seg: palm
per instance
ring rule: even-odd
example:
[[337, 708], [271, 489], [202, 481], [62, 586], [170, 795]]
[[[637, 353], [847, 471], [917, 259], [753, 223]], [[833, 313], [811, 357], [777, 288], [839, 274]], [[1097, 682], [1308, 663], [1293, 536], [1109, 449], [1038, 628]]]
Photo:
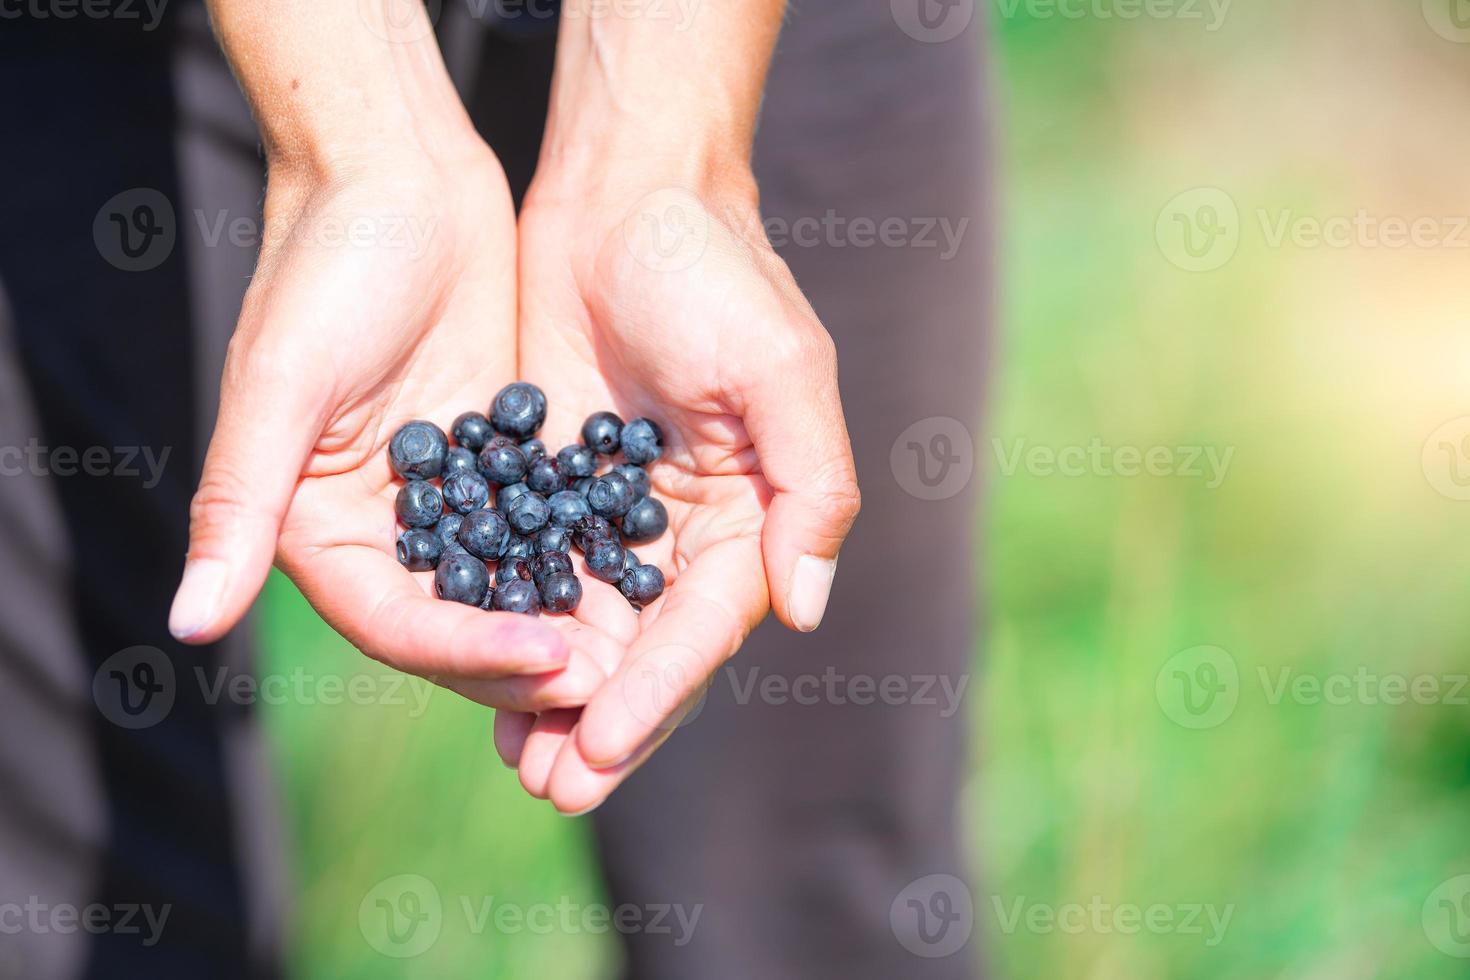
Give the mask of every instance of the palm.
[[[688, 269], [668, 273], [642, 264], [616, 230], [591, 245], [582, 266], [568, 244], [582, 216], [530, 211], [521, 217], [521, 374], [546, 388], [549, 402], [548, 444], [574, 441], [583, 417], [609, 407], [624, 417], [648, 416], [665, 429], [666, 451], [649, 472], [657, 495], [669, 508], [669, 534], [636, 549], [640, 559], [663, 567], [669, 586], [663, 597], [637, 616], [625, 604], [601, 599], [612, 588], [590, 581], [588, 603], [600, 626], [630, 646], [622, 664], [608, 664], [611, 681], [588, 707], [618, 758], [633, 744], [650, 750], [670, 729], [662, 719], [698, 690], [764, 614], [768, 605], [760, 540], [771, 495], [745, 426], [735, 367], [752, 357], [742, 327], [781, 299], [752, 286], [745, 269], [712, 256]], [[543, 717], [525, 743], [522, 777], [533, 794], [600, 800], [629, 767], [595, 770], [613, 758], [586, 758], [567, 735], [578, 718], [567, 711]], [[553, 765], [566, 790], [548, 786]]]

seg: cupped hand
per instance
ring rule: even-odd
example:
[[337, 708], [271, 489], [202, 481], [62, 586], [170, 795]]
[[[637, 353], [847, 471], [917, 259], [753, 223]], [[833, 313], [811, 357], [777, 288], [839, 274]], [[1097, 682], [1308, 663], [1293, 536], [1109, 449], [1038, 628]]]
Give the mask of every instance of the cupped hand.
[[275, 560], [327, 622], [366, 654], [395, 668], [425, 676], [487, 705], [534, 710], [582, 704], [605, 677], [596, 662], [609, 659], [610, 639], [578, 623], [552, 624], [506, 613], [493, 613], [432, 598], [432, 573], [411, 574], [396, 562], [393, 500], [399, 485], [384, 450], [395, 429], [413, 418], [427, 419], [446, 429], [466, 409], [485, 411], [495, 391], [515, 375], [516, 249], [513, 208], [500, 165], [482, 144], [448, 159], [379, 160], [333, 176], [273, 174], [266, 201], [264, 247], [227, 355], [219, 414], [192, 509], [189, 557], [168, 625], [177, 638], [194, 644], [215, 641], [245, 614]]
[[697, 197], [644, 176], [595, 189], [557, 187], [556, 180], [537, 177], [520, 220], [520, 374], [545, 388], [551, 408], [544, 435], [549, 451], [575, 440], [582, 419], [596, 410], [614, 409], [626, 420], [643, 415], [661, 424], [667, 442], [662, 458], [649, 468], [655, 493], [667, 506], [671, 526], [660, 540], [634, 548], [640, 559], [663, 567], [669, 585], [661, 598], [637, 615], [612, 588], [584, 574], [586, 618], [628, 648], [619, 658], [600, 662], [611, 676], [584, 708], [531, 715], [499, 712], [496, 721], [496, 746], [533, 795], [551, 800], [563, 813], [581, 813], [597, 805], [666, 738], [769, 609], [794, 630], [813, 631], [823, 617], [840, 547], [860, 508], [854, 466], [839, 397], [833, 344], [786, 268], [758, 231], [753, 193]]

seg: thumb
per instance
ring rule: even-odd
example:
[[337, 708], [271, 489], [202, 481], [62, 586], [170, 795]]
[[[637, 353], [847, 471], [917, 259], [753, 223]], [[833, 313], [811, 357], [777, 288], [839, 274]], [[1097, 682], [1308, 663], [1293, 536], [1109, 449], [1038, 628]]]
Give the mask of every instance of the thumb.
[[189, 553], [169, 617], [169, 631], [179, 641], [197, 644], [214, 642], [243, 617], [262, 587], [274, 559], [278, 534], [306, 461], [320, 430], [314, 423], [322, 408], [308, 391], [315, 386], [299, 382], [300, 371], [278, 357], [262, 356], [259, 350], [238, 350], [233, 343], [224, 373], [218, 418], [207, 452], [201, 481], [191, 504]]
[[767, 364], [755, 389], [746, 396], [744, 420], [759, 458], [761, 470], [774, 493], [762, 534], [762, 549], [773, 609], [785, 625], [807, 633], [818, 628], [830, 595], [838, 553], [859, 511], [860, 499], [852, 453], [838, 389], [835, 349], [825, 330], [816, 324], [778, 358], [778, 365]]

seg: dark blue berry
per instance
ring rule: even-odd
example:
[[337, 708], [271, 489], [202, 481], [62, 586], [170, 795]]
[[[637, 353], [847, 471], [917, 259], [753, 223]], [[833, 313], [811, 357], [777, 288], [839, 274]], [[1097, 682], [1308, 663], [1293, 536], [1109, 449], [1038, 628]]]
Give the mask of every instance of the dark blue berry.
[[498, 561], [495, 571], [495, 582], [497, 587], [502, 587], [507, 583], [516, 579], [533, 579], [530, 559], [519, 557], [514, 557], [507, 555]]
[[619, 590], [628, 601], [636, 607], [641, 608], [651, 603], [662, 594], [665, 584], [663, 573], [658, 567], [649, 564], [638, 566], [623, 573], [618, 583]]
[[587, 418], [582, 426], [581, 433], [583, 443], [601, 455], [611, 455], [618, 451], [623, 424], [621, 417], [611, 412], [597, 412]]
[[495, 508], [503, 513], [507, 513], [511, 505], [519, 496], [532, 491], [525, 483], [514, 483], [501, 486], [497, 492]]
[[407, 527], [431, 527], [437, 523], [443, 512], [443, 501], [439, 490], [425, 480], [411, 480], [398, 491], [395, 503], [395, 511], [399, 521]]
[[570, 528], [582, 517], [590, 515], [591, 511], [585, 497], [573, 491], [565, 490], [553, 494], [548, 501], [550, 508], [550, 521], [554, 526]]
[[523, 382], [516, 382], [505, 387], [496, 395], [491, 407], [490, 419], [496, 431], [525, 440], [534, 435], [546, 420], [547, 403], [544, 393], [534, 385]]
[[547, 451], [544, 443], [540, 438], [533, 438], [520, 443], [519, 447], [528, 461], [537, 457], [547, 455]]
[[574, 570], [574, 565], [569, 555], [559, 552], [549, 552], [538, 556], [531, 561], [530, 568], [533, 580], [540, 586], [542, 582], [550, 576], [558, 573], [571, 574]]
[[570, 488], [581, 496], [585, 497], [589, 491], [591, 486], [595, 481], [595, 477], [586, 477], [575, 480], [572, 484]]
[[511, 534], [503, 557], [520, 557], [528, 560], [536, 554], [533, 538], [515, 534]]
[[646, 466], [659, 458], [662, 452], [662, 432], [657, 423], [645, 418], [637, 418], [623, 426], [620, 438], [621, 447], [627, 462], [635, 465]]
[[397, 431], [390, 441], [389, 452], [391, 465], [400, 476], [409, 479], [432, 479], [441, 475], [448, 448], [448, 440], [443, 431], [431, 422], [416, 420], [406, 424]]
[[493, 582], [487, 589], [486, 595], [479, 605], [480, 610], [491, 611], [494, 607], [494, 599], [496, 591]]
[[475, 454], [464, 447], [457, 446], [449, 449], [447, 453], [442, 476], [446, 479], [460, 473], [473, 473], [477, 471]]
[[651, 541], [662, 535], [668, 528], [668, 514], [663, 504], [655, 498], [646, 496], [637, 500], [622, 518], [622, 533], [625, 540], [634, 543], [641, 543]]
[[524, 535], [531, 535], [547, 525], [550, 515], [550, 507], [545, 498], [538, 493], [532, 492], [520, 496], [512, 502], [510, 509], [506, 516], [512, 528], [518, 533]]
[[508, 582], [496, 590], [493, 605], [494, 610], [532, 615], [539, 615], [542, 606], [540, 594], [533, 582], [519, 579]]
[[443, 545], [448, 545], [456, 540], [459, 529], [463, 521], [463, 516], [457, 513], [444, 514], [434, 527], [435, 533]]
[[410, 528], [401, 534], [397, 543], [397, 555], [399, 562], [411, 571], [428, 571], [436, 566], [443, 552], [444, 545], [433, 530], [421, 528]]
[[593, 513], [609, 518], [617, 518], [627, 513], [636, 500], [636, 495], [630, 482], [620, 473], [612, 471], [596, 479], [588, 491], [587, 500]]
[[552, 552], [569, 553], [571, 549], [571, 534], [566, 528], [549, 526], [539, 531], [533, 538], [537, 555]]
[[624, 553], [624, 573], [639, 566], [641, 563], [640, 561], [631, 549], [625, 548]]
[[643, 467], [628, 463], [622, 463], [613, 467], [613, 471], [617, 472], [626, 478], [633, 487], [636, 497], [646, 497], [651, 491], [651, 483], [648, 473]]
[[571, 613], [580, 605], [583, 590], [580, 582], [574, 574], [566, 573], [556, 573], [545, 578], [541, 584], [540, 591], [543, 605], [546, 611], [554, 613]]
[[517, 445], [502, 437], [496, 437], [484, 446], [478, 456], [478, 467], [481, 474], [490, 482], [501, 486], [512, 485], [522, 482], [527, 475], [527, 460], [525, 455]]
[[597, 465], [596, 452], [588, 446], [573, 444], [565, 447], [558, 452], [557, 457], [563, 475], [569, 480], [579, 479], [592, 476], [596, 473]]
[[624, 548], [610, 537], [600, 537], [590, 542], [584, 553], [585, 560], [589, 573], [601, 581], [614, 584], [619, 582], [624, 572]]
[[597, 539], [611, 537], [617, 532], [614, 525], [605, 518], [589, 514], [576, 522], [571, 528], [573, 545], [585, 553], [592, 542]]
[[476, 606], [481, 604], [489, 587], [489, 573], [483, 561], [469, 553], [451, 552], [442, 556], [435, 572], [435, 591], [439, 598]]
[[544, 495], [550, 495], [565, 489], [567, 481], [556, 458], [542, 456], [530, 462], [525, 483], [533, 490]]
[[477, 412], [468, 412], [459, 416], [452, 425], [451, 434], [459, 445], [472, 452], [478, 453], [493, 436], [493, 428], [488, 418]]
[[506, 520], [499, 512], [489, 509], [475, 510], [466, 515], [458, 533], [458, 541], [470, 554], [488, 561], [497, 560], [505, 553], [510, 536], [510, 528]]
[[461, 514], [465, 514], [489, 505], [490, 489], [484, 477], [475, 472], [457, 474], [444, 480], [442, 491], [444, 502], [449, 508]]

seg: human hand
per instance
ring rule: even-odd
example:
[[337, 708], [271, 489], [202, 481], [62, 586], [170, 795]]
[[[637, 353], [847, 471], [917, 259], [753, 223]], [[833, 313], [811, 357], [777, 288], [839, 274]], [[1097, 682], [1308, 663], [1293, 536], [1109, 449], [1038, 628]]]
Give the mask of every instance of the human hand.
[[169, 621], [174, 636], [189, 643], [213, 642], [241, 618], [261, 587], [274, 557], [324, 619], [369, 656], [493, 706], [537, 710], [584, 703], [604, 677], [594, 656], [607, 660], [612, 642], [575, 622], [559, 627], [507, 613], [492, 613], [432, 598], [432, 573], [410, 574], [394, 558], [394, 496], [398, 487], [384, 448], [399, 425], [418, 417], [448, 428], [455, 415], [484, 406], [515, 373], [515, 228], [511, 200], [500, 165], [477, 139], [443, 157], [379, 154], [338, 175], [274, 170], [266, 202], [265, 244], [226, 361], [218, 420], [192, 510], [189, 560]]
[[699, 196], [661, 189], [660, 179], [643, 170], [635, 176], [570, 182], [553, 173], [537, 177], [520, 220], [520, 372], [546, 390], [551, 408], [545, 431], [548, 449], [573, 440], [584, 416], [611, 406], [626, 419], [647, 415], [662, 425], [667, 443], [663, 458], [649, 468], [655, 491], [669, 508], [670, 530], [659, 540], [636, 549], [641, 560], [662, 566], [670, 583], [662, 598], [636, 615], [609, 585], [585, 577], [587, 616], [629, 649], [585, 708], [530, 716], [500, 711], [496, 721], [496, 746], [533, 796], [550, 799], [563, 813], [580, 813], [600, 803], [666, 736], [769, 608], [790, 628], [815, 630], [824, 613], [839, 548], [859, 510], [859, 491], [837, 387], [835, 348], [785, 266], [759, 233], [750, 180], [721, 180]]

